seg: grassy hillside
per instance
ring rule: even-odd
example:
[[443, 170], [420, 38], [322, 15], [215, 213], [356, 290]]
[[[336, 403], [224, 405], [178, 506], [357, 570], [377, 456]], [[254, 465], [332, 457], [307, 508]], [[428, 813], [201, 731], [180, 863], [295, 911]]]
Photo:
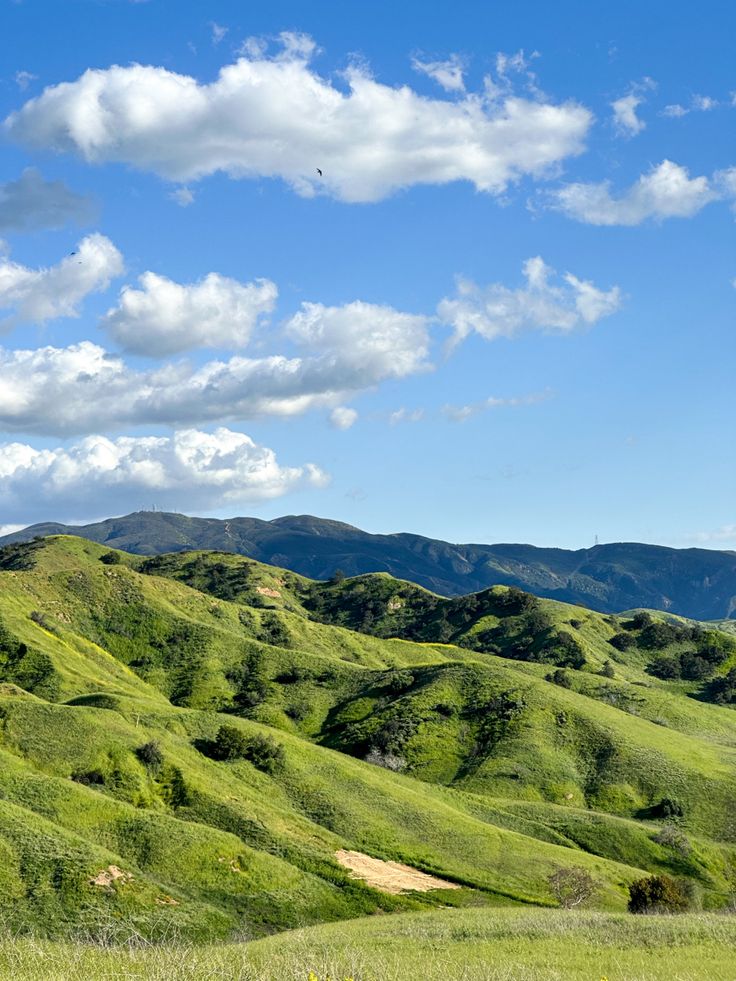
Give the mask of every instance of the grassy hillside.
[[93, 977], [145, 978], [149, 981], [192, 981], [203, 978], [237, 978], [242, 981], [401, 981], [420, 977], [425, 981], [517, 981], [588, 981], [600, 978], [617, 981], [732, 981], [736, 924], [733, 917], [710, 915], [627, 917], [619, 915], [549, 911], [466, 909], [360, 919], [349, 923], [314, 927], [251, 943], [196, 947], [189, 945], [108, 949], [81, 944], [53, 944], [7, 936], [0, 945], [0, 974], [22, 981], [85, 981]]
[[[668, 636], [664, 647], [648, 648], [643, 621], [634, 626], [551, 601], [538, 604], [502, 589], [454, 604], [385, 577], [320, 585], [233, 555], [201, 554], [140, 558], [70, 537], [56, 537], [0, 551], [0, 910], [11, 925], [59, 936], [105, 918], [157, 937], [177, 930], [194, 939], [261, 936], [275, 931], [369, 914], [443, 906], [554, 905], [548, 878], [558, 867], [585, 867], [600, 884], [592, 905], [622, 911], [628, 882], [652, 870], [689, 878], [699, 903], [710, 909], [727, 904], [736, 887], [736, 715], [731, 708], [691, 697], [702, 682], [662, 679], [647, 672], [653, 655], [674, 658], [703, 637]], [[389, 896], [351, 877], [335, 857], [341, 847], [408, 864], [461, 885], [462, 889]], [[403, 632], [410, 640], [351, 631], [376, 582], [386, 610], [368, 625], [377, 633]], [[567, 628], [583, 658], [564, 670], [546, 640]], [[243, 736], [236, 758], [223, 758], [217, 735], [224, 724]], [[726, 651], [713, 676], [724, 677], [733, 655], [730, 638], [714, 633], [707, 641]], [[450, 624], [454, 644], [432, 640], [433, 624]], [[494, 653], [485, 637], [502, 626], [505, 639]], [[635, 638], [626, 651], [609, 643], [622, 632]], [[600, 674], [610, 660], [615, 675]]]
[[535, 594], [609, 613], [631, 608], [651, 608], [704, 620], [732, 617], [736, 608], [736, 553], [706, 549], [676, 549], [637, 543], [608, 544], [574, 551], [517, 544], [455, 544], [411, 534], [372, 535], [345, 523], [309, 516], [287, 516], [269, 521], [244, 517], [223, 520], [191, 517], [175, 513], [142, 511], [80, 527], [46, 523], [0, 538], [0, 545], [30, 540], [36, 535], [72, 534], [133, 553], [146, 555], [200, 549], [240, 553], [265, 563], [283, 566], [316, 579], [328, 579], [337, 568], [352, 576], [379, 571], [414, 582], [445, 596], [462, 595], [498, 584], [520, 587]]

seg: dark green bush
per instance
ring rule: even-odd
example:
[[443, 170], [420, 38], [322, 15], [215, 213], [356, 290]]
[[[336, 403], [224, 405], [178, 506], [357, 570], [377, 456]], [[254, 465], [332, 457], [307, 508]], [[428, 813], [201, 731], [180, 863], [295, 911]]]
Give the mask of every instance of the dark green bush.
[[624, 652], [630, 649], [636, 645], [636, 639], [629, 633], [621, 632], [614, 635], [609, 641], [610, 645], [618, 650]]
[[212, 745], [212, 754], [213, 758], [224, 761], [246, 758], [249, 747], [249, 738], [234, 726], [222, 725], [219, 729]]
[[663, 873], [636, 880], [629, 885], [629, 899], [628, 908], [631, 913], [637, 914], [660, 913], [681, 913], [689, 908], [689, 898], [686, 891], [678, 881]]
[[109, 551], [100, 556], [100, 562], [107, 565], [116, 565], [121, 563], [121, 557], [119, 553], [115, 551]]
[[570, 689], [572, 686], [572, 680], [567, 670], [563, 669], [558, 669], [547, 675], [545, 680], [549, 681], [563, 688]]

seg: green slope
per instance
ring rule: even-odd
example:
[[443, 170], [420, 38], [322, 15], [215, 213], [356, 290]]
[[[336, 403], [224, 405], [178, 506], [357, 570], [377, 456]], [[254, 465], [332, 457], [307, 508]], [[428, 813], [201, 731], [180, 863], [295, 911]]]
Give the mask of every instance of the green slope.
[[[232, 556], [184, 555], [148, 560], [122, 554], [113, 562], [106, 549], [81, 539], [58, 537], [0, 552], [0, 877], [5, 915], [16, 925], [60, 934], [105, 914], [152, 934], [178, 928], [199, 939], [242, 932], [249, 936], [373, 912], [458, 904], [551, 904], [547, 876], [560, 865], [584, 866], [600, 880], [599, 907], [623, 909], [627, 883], [647, 870], [665, 870], [694, 880], [706, 906], [721, 906], [733, 891], [736, 716], [731, 709], [691, 699], [683, 682], [668, 683], [646, 675], [647, 651], [616, 652], [608, 641], [622, 625], [560, 604], [544, 604], [553, 625], [580, 617], [577, 633], [586, 662], [565, 689], [544, 679], [551, 665], [441, 643], [375, 637], [317, 619], [336, 619], [315, 601], [317, 586], [298, 576]], [[405, 862], [463, 885], [458, 891], [388, 897], [349, 877], [334, 857], [340, 847]], [[246, 760], [216, 761], [209, 748], [223, 722], [251, 737], [268, 733], [285, 749], [284, 768], [269, 774]], [[663, 821], [654, 819], [663, 798], [677, 798], [679, 839], [655, 841]], [[508, 619], [481, 610], [458, 639]], [[102, 887], [89, 880], [112, 865], [131, 875]], [[370, 752], [401, 760], [401, 774], [362, 760]], [[619, 658], [613, 680], [596, 674], [611, 652]], [[153, 764], [140, 751], [154, 741], [158, 750]], [[318, 588], [346, 593], [347, 584]], [[486, 599], [497, 607], [502, 591]]]

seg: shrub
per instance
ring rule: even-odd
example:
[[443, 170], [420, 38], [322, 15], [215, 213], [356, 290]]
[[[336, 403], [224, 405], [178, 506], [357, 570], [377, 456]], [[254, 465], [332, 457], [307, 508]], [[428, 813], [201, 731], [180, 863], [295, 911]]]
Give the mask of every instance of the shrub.
[[365, 757], [365, 761], [373, 765], [379, 766], [394, 772], [401, 772], [406, 769], [407, 764], [405, 758], [395, 753], [380, 750], [379, 748], [374, 746], [369, 751]]
[[284, 747], [270, 736], [257, 735], [249, 739], [245, 758], [251, 762], [255, 767], [271, 775], [283, 770], [286, 758]]
[[629, 899], [628, 908], [631, 913], [638, 914], [663, 913], [673, 913], [684, 912], [689, 907], [689, 898], [686, 891], [679, 882], [666, 874], [662, 873], [637, 880], [631, 883], [629, 887]]
[[291, 637], [289, 631], [279, 618], [273, 614], [264, 614], [261, 619], [260, 629], [258, 639], [270, 645], [284, 647], [289, 647], [291, 643]]
[[411, 672], [404, 670], [394, 670], [389, 673], [386, 680], [386, 687], [391, 694], [400, 694], [411, 688], [414, 683], [415, 679]]
[[647, 667], [647, 671], [654, 676], [663, 680], [673, 680], [680, 678], [680, 661], [679, 657], [673, 657], [665, 655], [661, 655], [653, 660]]
[[615, 677], [615, 669], [611, 661], [607, 660], [604, 664], [601, 670], [601, 675], [607, 678], [611, 679]]
[[547, 640], [544, 645], [545, 656], [558, 666], [576, 669], [582, 668], [586, 662], [585, 655], [578, 641], [569, 633], [565, 631], [560, 631]]
[[100, 556], [100, 562], [107, 565], [116, 565], [121, 563], [121, 557], [119, 553], [115, 551], [109, 551]]
[[628, 621], [623, 624], [624, 628], [628, 630], [643, 630], [654, 622], [649, 613], [642, 611], [637, 613]]
[[666, 647], [680, 639], [677, 628], [672, 625], [672, 624], [660, 621], [654, 621], [642, 630], [638, 640], [638, 645], [646, 649], [660, 649]]
[[573, 618], [568, 621], [571, 626], [575, 629], [579, 629], [582, 625], [583, 621]]
[[222, 725], [219, 729], [214, 742], [208, 745], [209, 755], [218, 760], [227, 761], [242, 759], [249, 761], [257, 768], [267, 773], [272, 774], [282, 770], [285, 763], [285, 752], [283, 746], [271, 737], [258, 735], [249, 737], [233, 726]]
[[233, 726], [223, 725], [218, 730], [212, 749], [212, 756], [216, 759], [227, 761], [242, 758], [246, 758], [249, 746], [249, 740], [241, 731]]
[[558, 669], [546, 676], [545, 680], [549, 681], [563, 688], [570, 689], [572, 686], [571, 678], [568, 672], [564, 669]]
[[568, 909], [574, 908], [584, 903], [593, 897], [598, 888], [596, 881], [585, 869], [578, 867], [558, 868], [548, 879], [548, 884], [553, 895], [561, 907]]
[[45, 614], [37, 610], [33, 610], [29, 615], [30, 620], [50, 632], [52, 628], [45, 615]]
[[682, 818], [684, 815], [684, 809], [681, 803], [674, 798], [665, 797], [657, 804], [652, 807], [650, 812], [653, 817], [670, 818]]
[[135, 751], [138, 758], [147, 768], [154, 771], [159, 769], [162, 765], [164, 760], [163, 753], [157, 740], [152, 740], [142, 745]]
[[730, 704], [736, 702], [736, 668], [732, 668], [725, 676], [718, 677], [712, 681], [706, 689], [706, 693], [708, 697], [718, 704]]
[[623, 632], [619, 632], [609, 639], [609, 644], [618, 650], [624, 652], [635, 646], [636, 642], [630, 633]]
[[677, 852], [684, 857], [688, 856], [692, 850], [692, 847], [689, 840], [684, 833], [679, 830], [675, 825], [669, 824], [663, 827], [653, 838], [654, 842], [672, 850]]

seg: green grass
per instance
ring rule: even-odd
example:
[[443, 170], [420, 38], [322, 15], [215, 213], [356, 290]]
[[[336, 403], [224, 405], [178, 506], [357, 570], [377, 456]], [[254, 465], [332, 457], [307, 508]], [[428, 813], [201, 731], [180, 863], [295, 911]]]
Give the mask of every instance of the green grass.
[[629, 917], [590, 913], [483, 909], [441, 911], [367, 919], [300, 930], [252, 943], [199, 948], [179, 942], [165, 947], [111, 947], [78, 943], [57, 944], [9, 937], [0, 944], [0, 975], [24, 981], [79, 981], [83, 979], [120, 977], [167, 981], [212, 978], [246, 981], [306, 981], [310, 978], [365, 981], [571, 981], [732, 981], [736, 920], [725, 916]]
[[[540, 604], [546, 619], [528, 649], [541, 651], [548, 632], [573, 631], [586, 660], [565, 689], [545, 679], [551, 664], [474, 650], [459, 643], [519, 616], [504, 609], [504, 590], [482, 594], [472, 617], [460, 601], [427, 601], [425, 592], [383, 576], [361, 578], [377, 584], [386, 617], [404, 617], [398, 627], [419, 640], [375, 636], [326, 622], [343, 599], [350, 624], [361, 609], [350, 582], [323, 586], [237, 556], [182, 554], [149, 560], [122, 554], [119, 565], [99, 561], [108, 549], [80, 539], [57, 537], [0, 555], [0, 829], [0, 911], [13, 929], [56, 937], [71, 935], [87, 922], [129, 922], [147, 938], [184, 935], [198, 942], [244, 934], [253, 937], [380, 913], [409, 913], [455, 904], [472, 920], [477, 906], [491, 919], [507, 908], [553, 905], [547, 879], [558, 866], [584, 866], [600, 883], [593, 906], [623, 912], [630, 880], [660, 870], [690, 879], [705, 909], [723, 907], [736, 889], [736, 712], [695, 699], [691, 688], [649, 677], [645, 650], [615, 652], [608, 640], [623, 627], [619, 621], [550, 600]], [[462, 885], [458, 891], [389, 897], [351, 878], [334, 857], [340, 847], [406, 863]], [[210, 758], [207, 748], [224, 722], [247, 736], [269, 735], [285, 747], [285, 768], [269, 775], [245, 760], [223, 763]], [[676, 819], [686, 850], [654, 841], [663, 823], [646, 816], [664, 797], [674, 797], [685, 813]], [[404, 761], [402, 774], [363, 761], [365, 754], [378, 746]], [[112, 864], [133, 876], [101, 890], [89, 880]], [[438, 612], [457, 628], [457, 644], [439, 643]], [[160, 746], [161, 762], [148, 767], [137, 752], [152, 740]], [[327, 609], [314, 601], [320, 589], [334, 592]], [[603, 678], [599, 669], [615, 656], [615, 678]], [[413, 626], [407, 607], [424, 612]]]

